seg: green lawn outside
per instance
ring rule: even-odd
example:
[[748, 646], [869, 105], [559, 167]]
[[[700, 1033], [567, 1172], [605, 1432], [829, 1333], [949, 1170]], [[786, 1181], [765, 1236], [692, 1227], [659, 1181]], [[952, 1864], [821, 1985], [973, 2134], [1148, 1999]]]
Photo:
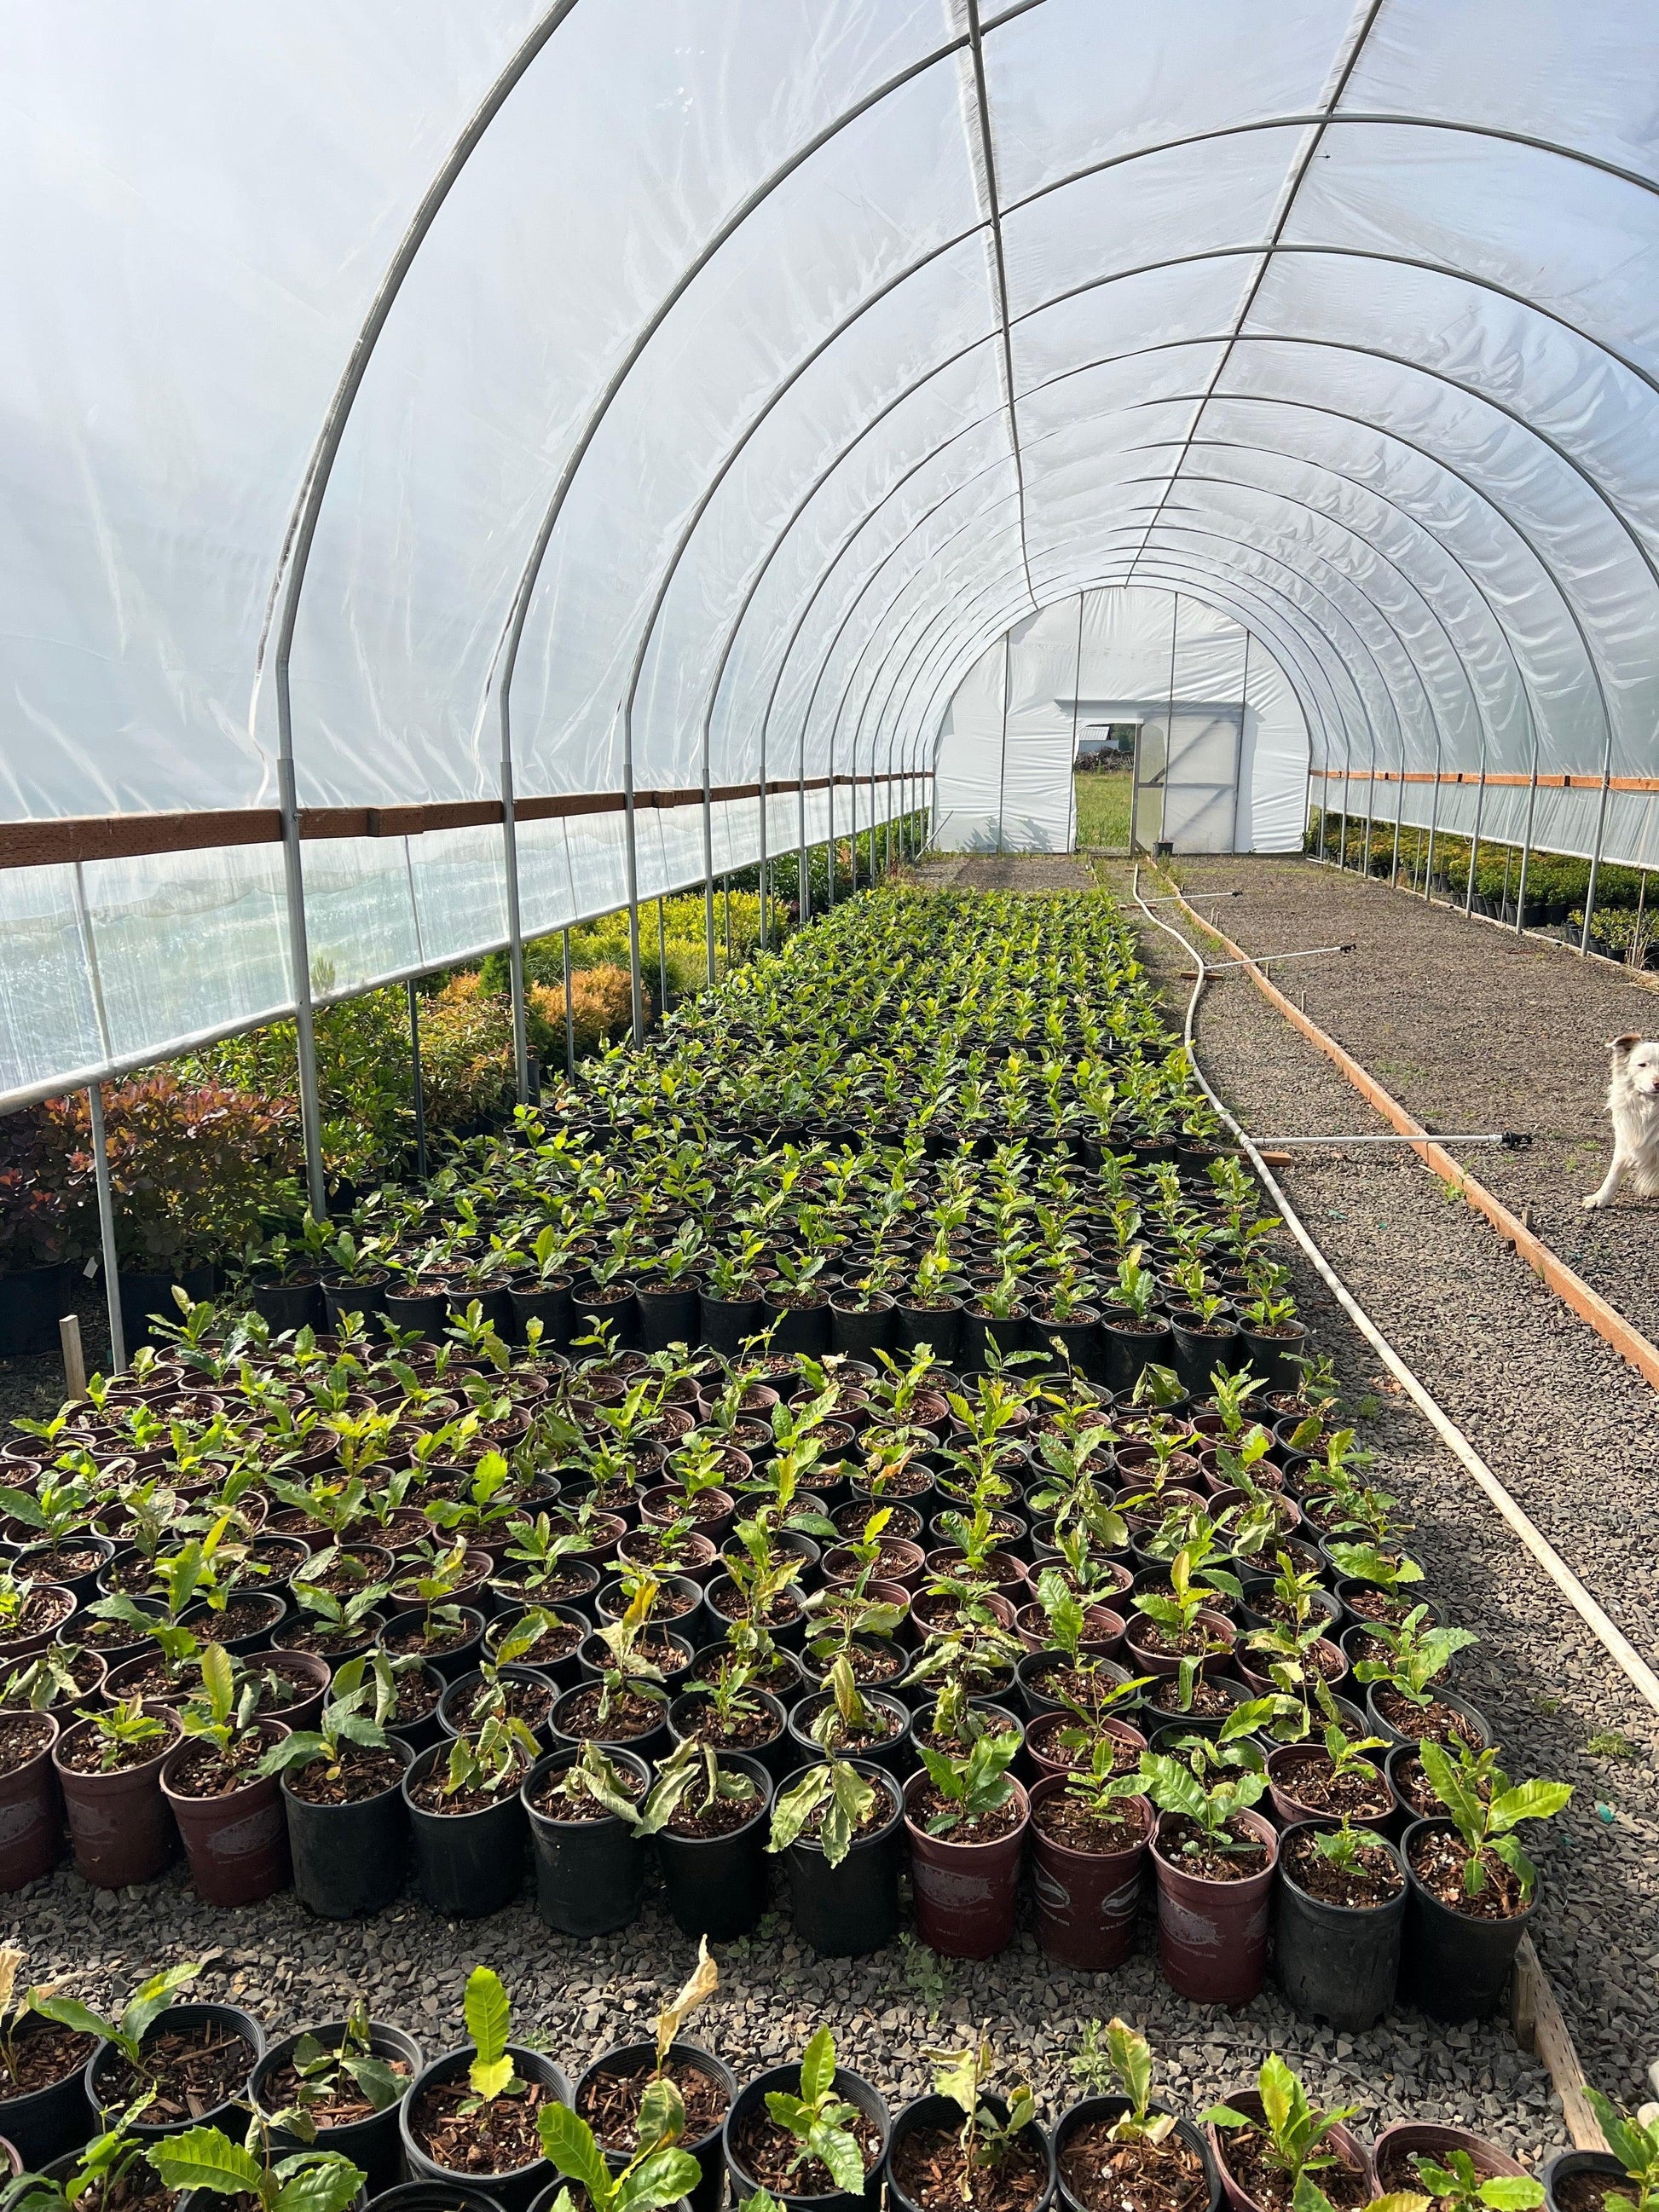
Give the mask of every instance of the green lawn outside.
[[1106, 848], [1127, 849], [1129, 842], [1133, 781], [1132, 771], [1127, 766], [1121, 770], [1088, 772], [1074, 775], [1076, 802], [1076, 844], [1079, 849]]

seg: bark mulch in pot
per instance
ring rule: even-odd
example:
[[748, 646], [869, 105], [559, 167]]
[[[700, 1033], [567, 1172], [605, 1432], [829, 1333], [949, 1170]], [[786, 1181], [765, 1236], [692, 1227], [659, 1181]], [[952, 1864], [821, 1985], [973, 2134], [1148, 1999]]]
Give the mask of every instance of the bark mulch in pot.
[[203, 1799], [225, 1796], [246, 1785], [270, 1746], [256, 1734], [244, 1743], [234, 1743], [222, 1754], [216, 1746], [203, 1740], [181, 1753], [178, 1766], [170, 1778], [170, 1787], [179, 1795]]
[[[536, 1813], [556, 1822], [572, 1824], [604, 1821], [616, 1817], [586, 1789], [574, 1798], [562, 1793], [557, 1787], [564, 1778], [562, 1770], [555, 1770], [544, 1776], [529, 1795], [528, 1803]], [[646, 1783], [626, 1767], [617, 1768], [617, 1778], [623, 1794], [635, 1802], [645, 1794]]]
[[[311, 2100], [306, 2108], [319, 2130], [350, 2126], [374, 2117], [375, 2108], [342, 2068], [336, 2071], [334, 2089], [325, 2097], [308, 2091]], [[259, 2097], [266, 2111], [274, 2113], [297, 2105], [303, 2082], [291, 2063], [272, 2070], [262, 2085]], [[377, 2057], [407, 2086], [413, 2072], [407, 2059], [377, 2053]]]
[[1193, 2147], [1173, 2133], [1158, 2146], [1139, 2142], [1116, 2143], [1111, 2136], [1112, 2122], [1104, 2118], [1081, 2123], [1070, 2132], [1056, 2160], [1060, 2178], [1068, 2195], [1087, 2212], [1200, 2212], [1207, 2202], [1208, 2185], [1203, 2162]]
[[[840, 2194], [839, 2185], [822, 2161], [810, 2155], [795, 2163], [803, 2147], [793, 2135], [775, 2124], [763, 2106], [758, 2106], [744, 2114], [732, 2130], [732, 2146], [746, 2173], [775, 2197], [828, 2197]], [[861, 2112], [855, 2112], [842, 2123], [859, 2147], [867, 2175], [880, 2157], [883, 2142], [878, 2127]]]
[[0, 2098], [8, 2100], [49, 2088], [82, 2070], [95, 2045], [95, 2039], [80, 2032], [42, 2021], [35, 2033], [12, 2036], [9, 2045], [0, 2043]]
[[[641, 2062], [630, 2072], [595, 2071], [582, 2084], [577, 2100], [578, 2113], [587, 2122], [603, 2148], [631, 2154], [635, 2142], [640, 2110], [645, 2091], [656, 2075], [648, 2062]], [[681, 2143], [696, 2143], [712, 2133], [722, 2123], [730, 2100], [719, 2079], [688, 2060], [671, 2057], [662, 2070], [679, 2092], [686, 2113]]]
[[46, 1715], [32, 1711], [0, 1717], [0, 1774], [8, 1774], [20, 1770], [45, 1749], [52, 1739], [52, 1724]]
[[738, 1797], [716, 1797], [710, 1804], [703, 1804], [704, 1784], [699, 1780], [688, 1790], [665, 1826], [669, 1833], [701, 1841], [732, 1833], [755, 1819], [762, 1801], [760, 1792], [751, 1785], [747, 1794]]
[[1165, 1676], [1147, 1695], [1148, 1708], [1179, 1719], [1191, 1714], [1210, 1717], [1225, 1714], [1232, 1710], [1237, 1699], [1202, 1674], [1194, 1681], [1190, 1703], [1183, 1709], [1180, 1698], [1179, 1677]]
[[410, 2130], [422, 2149], [447, 2172], [484, 2175], [510, 2173], [537, 2162], [543, 2155], [538, 2126], [538, 2108], [554, 2094], [547, 2085], [528, 2081], [520, 2094], [501, 2096], [477, 2105], [465, 2069], [453, 2081], [428, 2084], [410, 2112]]
[[[1224, 2160], [1238, 2187], [1266, 2212], [1292, 2212], [1293, 2190], [1291, 2177], [1273, 2161], [1267, 2141], [1259, 2130], [1253, 2127], [1231, 2130], [1222, 2135], [1221, 2146]], [[1366, 2203], [1370, 2194], [1364, 2176], [1339, 2160], [1318, 2170], [1317, 2182], [1338, 2212], [1349, 2212]]]
[[1334, 1774], [1328, 1753], [1319, 1747], [1309, 1747], [1296, 1756], [1285, 1755], [1275, 1765], [1274, 1778], [1279, 1789], [1300, 1805], [1332, 1818], [1370, 1819], [1389, 1814], [1394, 1802], [1387, 1781], [1379, 1770], [1370, 1765], [1340, 1777]]
[[1425, 1888], [1443, 1905], [1469, 1918], [1507, 1919], [1525, 1911], [1519, 1877], [1501, 1862], [1489, 1857], [1486, 1864], [1486, 1880], [1480, 1892], [1471, 1896], [1464, 1890], [1464, 1869], [1471, 1854], [1456, 1834], [1433, 1829], [1411, 1838], [1408, 1854], [1411, 1869]]
[[[507, 1679], [501, 1683], [504, 1716], [520, 1721], [533, 1731], [543, 1726], [558, 1694], [545, 1684]], [[481, 1681], [471, 1685], [450, 1702], [449, 1717], [463, 1734], [468, 1732], [474, 1724], [479, 1705], [486, 1694], [486, 1686]]]
[[307, 1803], [322, 1806], [361, 1802], [400, 1786], [404, 1771], [404, 1763], [392, 1750], [354, 1746], [344, 1748], [337, 1772], [331, 1772], [327, 1759], [320, 1757], [296, 1772], [289, 1769], [286, 1784], [290, 1793]]
[[942, 2127], [915, 2127], [902, 2136], [894, 2149], [890, 2165], [896, 2185], [925, 2212], [952, 2212], [952, 2208], [967, 2205], [974, 2212], [1028, 2212], [1041, 2200], [1048, 2182], [1048, 2162], [1040, 2146], [1021, 2135], [1012, 2138], [996, 2158], [970, 2164], [957, 2130]]
[[[1013, 1832], [1020, 1825], [1022, 1809], [1018, 1798], [1012, 1795], [1001, 1805], [981, 1814], [963, 1816], [936, 1840], [954, 1844], [980, 1844], [992, 1842]], [[933, 1820], [957, 1809], [929, 1783], [919, 1787], [910, 1802], [910, 1817], [915, 1826], [926, 1832]]]
[[1106, 1854], [1129, 1851], [1146, 1838], [1147, 1830], [1143, 1817], [1128, 1808], [1110, 1816], [1096, 1815], [1068, 1789], [1055, 1791], [1031, 1808], [1032, 1824], [1042, 1834], [1066, 1848], [1082, 1853]]
[[458, 1816], [489, 1810], [512, 1801], [524, 1776], [517, 1771], [496, 1790], [463, 1788], [446, 1795], [444, 1785], [447, 1771], [447, 1759], [442, 1758], [410, 1786], [410, 1802], [428, 1814], [443, 1816]]
[[626, 1688], [611, 1696], [608, 1710], [602, 1711], [605, 1698], [605, 1685], [594, 1682], [568, 1696], [568, 1701], [562, 1704], [561, 1731], [572, 1738], [621, 1741], [647, 1735], [661, 1724], [666, 1711], [665, 1703]]
[[[1027, 1727], [1027, 1748], [1049, 1764], [1077, 1770], [1087, 1770], [1092, 1763], [1093, 1736], [1073, 1747], [1060, 1740], [1068, 1734], [1085, 1734], [1074, 1716], [1062, 1711], [1040, 1716]], [[1124, 1772], [1139, 1765], [1140, 1749], [1113, 1735], [1113, 1772]]]
[[1474, 1749], [1480, 1748], [1480, 1736], [1478, 1729], [1464, 1714], [1435, 1698], [1421, 1708], [1392, 1687], [1380, 1686], [1372, 1693], [1376, 1711], [1404, 1736], [1417, 1742], [1429, 1738], [1445, 1746], [1459, 1739]]
[[711, 1703], [699, 1705], [679, 1726], [683, 1736], [701, 1745], [709, 1745], [719, 1750], [747, 1752], [767, 1747], [784, 1731], [775, 1714], [763, 1709], [720, 1720]]
[[[119, 1746], [106, 1765], [104, 1757], [105, 1745], [103, 1736], [90, 1728], [60, 1741], [56, 1755], [64, 1765], [80, 1774], [112, 1773], [125, 1771], [158, 1759], [178, 1741], [180, 1730], [175, 1719], [166, 1737]], [[159, 1716], [166, 1727], [168, 1717]]]
[[1379, 1906], [1399, 1894], [1405, 1880], [1391, 1854], [1376, 1846], [1361, 1846], [1354, 1870], [1345, 1873], [1334, 1867], [1317, 1851], [1313, 1836], [1305, 1834], [1293, 1838], [1285, 1854], [1285, 1868], [1297, 1887], [1322, 1903], [1352, 1908]]
[[416, 1653], [423, 1655], [447, 1650], [454, 1644], [469, 1640], [477, 1632], [471, 1624], [465, 1621], [454, 1624], [421, 1621], [394, 1632], [381, 1635], [381, 1647], [395, 1657]]
[[1167, 1814], [1160, 1833], [1160, 1850], [1164, 1858], [1184, 1873], [1207, 1881], [1232, 1883], [1262, 1873], [1269, 1863], [1267, 1850], [1236, 1820], [1229, 1824], [1229, 1832], [1249, 1847], [1233, 1851], [1220, 1850], [1205, 1843], [1196, 1825], [1182, 1814]]
[[155, 2172], [141, 2158], [112, 2184], [105, 2181], [94, 2185], [78, 2199], [77, 2212], [172, 2212], [183, 2194], [165, 2189]]
[[1602, 2212], [1609, 2193], [1617, 2193], [1633, 2202], [1636, 2194], [1632, 2185], [1622, 2176], [1593, 2171], [1580, 2171], [1561, 2176], [1553, 2183], [1553, 2198], [1559, 2212]]
[[211, 2021], [198, 2027], [155, 2029], [142, 2045], [143, 2069], [137, 2072], [118, 2055], [100, 2069], [99, 2094], [112, 2107], [124, 2107], [148, 2088], [154, 2094], [142, 2117], [145, 2126], [190, 2124], [241, 2094], [258, 2055], [239, 2032]]

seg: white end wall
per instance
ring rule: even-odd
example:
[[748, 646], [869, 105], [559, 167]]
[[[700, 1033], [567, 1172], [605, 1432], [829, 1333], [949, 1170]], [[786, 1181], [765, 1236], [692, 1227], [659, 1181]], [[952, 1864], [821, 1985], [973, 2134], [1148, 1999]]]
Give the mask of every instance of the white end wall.
[[957, 690], [943, 717], [937, 748], [934, 843], [945, 850], [1066, 851], [1074, 847], [1072, 766], [1079, 733], [1087, 724], [1112, 721], [1165, 722], [1171, 702], [1213, 702], [1243, 716], [1239, 780], [1230, 849], [1272, 852], [1300, 848], [1309, 754], [1307, 727], [1297, 696], [1263, 641], [1224, 612], [1183, 593], [1143, 586], [1112, 586], [1062, 599], [1014, 627], [981, 657]]

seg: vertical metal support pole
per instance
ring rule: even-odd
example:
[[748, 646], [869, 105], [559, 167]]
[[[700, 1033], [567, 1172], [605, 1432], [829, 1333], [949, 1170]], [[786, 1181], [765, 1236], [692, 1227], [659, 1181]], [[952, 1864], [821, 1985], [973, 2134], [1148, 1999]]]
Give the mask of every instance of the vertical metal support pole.
[[88, 1087], [91, 1148], [94, 1157], [102, 1267], [104, 1271], [111, 1349], [111, 1371], [118, 1376], [126, 1370], [127, 1358], [119, 1291], [119, 1277], [101, 1082]]
[[1468, 864], [1468, 873], [1465, 905], [1466, 919], [1472, 915], [1484, 806], [1486, 769], [1483, 757], [1480, 774], [1475, 817]]
[[725, 923], [725, 943], [726, 969], [729, 975], [732, 960], [732, 943], [730, 880], [729, 874], [722, 878]]
[[636, 1048], [642, 1046], [645, 1031], [638, 901], [638, 879], [634, 786], [630, 745], [625, 750], [623, 781], [625, 839], [625, 866], [629, 929], [632, 1028], [633, 1041]]
[[568, 926], [562, 930], [567, 1079], [574, 1081], [575, 1068], [573, 990], [569, 929]]
[[659, 892], [657, 900], [657, 913], [659, 930], [659, 961], [660, 992], [659, 1021], [665, 1019], [668, 1008], [669, 988], [666, 955], [665, 908], [665, 895]]
[[290, 963], [295, 992], [298, 1075], [309, 1208], [319, 1223], [329, 1218], [321, 1144], [321, 1119], [295, 768], [288, 737], [289, 727], [287, 668], [279, 662], [277, 672], [279, 732], [283, 744], [278, 761], [278, 787]]
[[416, 1163], [417, 1176], [424, 1182], [428, 1173], [422, 1070], [421, 1061], [419, 1000], [415, 978], [406, 979], [406, 995], [410, 1040], [411, 1087], [416, 1140]]
[[805, 827], [805, 798], [803, 746], [803, 757], [799, 770], [798, 793], [798, 896], [799, 926], [804, 928], [811, 919], [810, 855]]
[[1500, 921], [1504, 920], [1504, 909], [1507, 908], [1510, 871], [1513, 856], [1513, 848], [1506, 844], [1504, 849], [1504, 871], [1502, 891], [1500, 896]]
[[768, 848], [767, 795], [763, 771], [759, 788], [758, 943], [758, 949], [763, 954], [769, 949], [769, 937], [768, 908]]
[[1538, 787], [1538, 774], [1534, 748], [1534, 759], [1530, 776], [1527, 816], [1523, 836], [1520, 873], [1517, 885], [1516, 914], [1515, 929], [1517, 935], [1523, 933], [1527, 884], [1534, 822], [1536, 797]]
[[854, 731], [850, 760], [849, 799], [851, 877], [850, 896], [856, 896], [858, 886], [858, 841], [859, 836], [857, 796], [859, 785], [858, 770], [857, 727]]
[[[1328, 787], [1328, 772], [1322, 769], [1322, 798], [1316, 858], [1322, 865], [1326, 861], [1326, 850]], [[1137, 757], [1138, 761], [1139, 738], [1137, 735]]]
[[705, 744], [702, 805], [704, 877], [704, 895], [707, 981], [711, 989], [716, 981], [716, 949], [712, 830], [712, 799], [707, 747]]
[[510, 988], [516, 1093], [520, 1105], [528, 1105], [530, 1098], [529, 1054], [524, 954], [516, 836], [515, 803], [505, 690], [502, 695], [502, 750], [500, 775], [503, 814], [503, 842]]
[[[1140, 787], [1141, 750], [1145, 728], [1144, 721], [1136, 723], [1132, 762], [1132, 796], [1129, 832], [1129, 854], [1132, 859], [1139, 849], [1138, 819], [1139, 791]], [[1324, 827], [1324, 814], [1322, 807], [1320, 859], [1323, 860]]]
[[1426, 903], [1431, 902], [1434, 852], [1437, 830], [1438, 797], [1441, 782], [1441, 760], [1439, 739], [1437, 731], [1430, 825], [1424, 882], [1424, 896]]
[[1402, 750], [1394, 833], [1390, 887], [1398, 889], [1401, 836], [1403, 823], [1403, 806], [1406, 787], [1406, 754], [1402, 734]]
[[833, 911], [836, 903], [836, 866], [835, 821], [835, 787], [833, 734], [832, 728], [826, 789], [827, 815], [827, 878], [826, 911]]
[[1602, 854], [1610, 793], [1611, 741], [1609, 737], [1608, 755], [1603, 768], [1595, 838], [1586, 895], [1583, 921], [1579, 945], [1581, 955], [1588, 954]]

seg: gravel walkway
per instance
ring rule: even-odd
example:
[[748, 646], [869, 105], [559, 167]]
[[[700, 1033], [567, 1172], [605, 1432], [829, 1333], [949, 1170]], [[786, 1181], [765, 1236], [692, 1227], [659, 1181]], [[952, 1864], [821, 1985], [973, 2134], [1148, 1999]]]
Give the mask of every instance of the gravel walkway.
[[[1468, 1660], [1468, 1692], [1496, 1722], [1516, 1778], [1537, 1772], [1575, 1784], [1574, 1805], [1543, 1833], [1538, 1856], [1549, 1892], [1536, 1938], [1593, 2081], [1633, 2100], [1659, 2045], [1659, 1723], [1385, 1374], [1294, 1248], [1287, 1249], [1301, 1302], [1355, 1393], [1378, 1405], [1368, 1437], [1389, 1455], [1389, 1481], [1419, 1523], [1413, 1544], [1456, 1619], [1483, 1639]], [[1295, 1161], [1281, 1176], [1287, 1193], [1340, 1278], [1644, 1655], [1659, 1660], [1659, 1568], [1654, 1540], [1652, 1469], [1659, 1461], [1659, 1399], [1411, 1157], [1353, 1150]], [[1204, 1070], [1247, 1126], [1261, 1133], [1382, 1127], [1344, 1079], [1239, 975], [1206, 988], [1196, 1041]], [[1147, 928], [1144, 957], [1183, 1010], [1189, 986], [1174, 981], [1186, 957], [1168, 937]], [[1252, 949], [1271, 949], [1273, 932], [1244, 928], [1242, 900], [1228, 929]], [[1317, 943], [1334, 916], [1316, 907], [1297, 941]], [[1328, 1014], [1309, 989], [1309, 1012]]]
[[[1243, 951], [1254, 953], [1352, 941], [1358, 949], [1341, 958], [1285, 963], [1279, 985], [1427, 1126], [1448, 1131], [1510, 1130], [1533, 1133], [1533, 1146], [1515, 1153], [1471, 1147], [1468, 1163], [1481, 1182], [1515, 1212], [1528, 1205], [1534, 1231], [1646, 1334], [1659, 1340], [1659, 1272], [1652, 1265], [1659, 1228], [1659, 1202], [1622, 1195], [1613, 1209], [1586, 1214], [1579, 1201], [1601, 1182], [1611, 1152], [1604, 1108], [1609, 1038], [1628, 1032], [1659, 1035], [1659, 999], [1653, 989], [1609, 968], [1369, 881], [1304, 860], [1182, 860], [1176, 872], [1187, 890], [1239, 888], [1244, 894], [1218, 907], [1218, 922]], [[1340, 1118], [1321, 1124], [1292, 1116], [1279, 1134], [1365, 1127], [1364, 1103], [1344, 1082]]]

